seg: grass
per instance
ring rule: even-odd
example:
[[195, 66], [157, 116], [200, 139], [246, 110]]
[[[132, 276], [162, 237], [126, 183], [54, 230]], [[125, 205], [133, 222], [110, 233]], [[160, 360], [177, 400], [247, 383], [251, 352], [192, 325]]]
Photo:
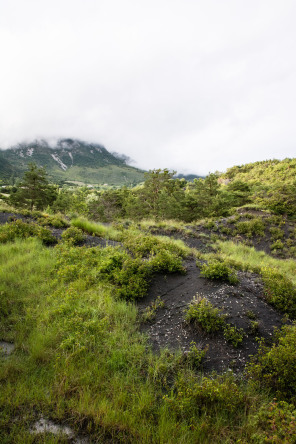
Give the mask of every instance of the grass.
[[[69, 425], [78, 433], [86, 433], [93, 442], [97, 441], [151, 443], [229, 443], [239, 439], [243, 442], [251, 442], [252, 435], [263, 432], [263, 426], [253, 425], [256, 413], [263, 404], [268, 404], [268, 398], [227, 375], [212, 379], [195, 373], [192, 367], [201, 357], [197, 352], [192, 359], [184, 360], [179, 352], [175, 354], [164, 350], [158, 355], [153, 355], [147, 346], [145, 339], [138, 333], [138, 318], [136, 306], [115, 297], [113, 283], [94, 278], [98, 265], [89, 261], [93, 251], [84, 256], [80, 247], [71, 247], [67, 257], [61, 258], [61, 246], [49, 249], [44, 247], [38, 239], [28, 239], [0, 246], [1, 277], [0, 281], [1, 301], [1, 338], [16, 342], [16, 351], [8, 358], [0, 361], [0, 439], [2, 443], [59, 442], [57, 438], [44, 434], [38, 437], [30, 434], [30, 426], [41, 417], [51, 418], [56, 423]], [[79, 265], [83, 273], [71, 274], [71, 256], [79, 254]], [[118, 250], [113, 249], [115, 258]], [[66, 274], [68, 279], [61, 278]]]
[[89, 221], [87, 219], [80, 217], [71, 220], [71, 225], [78, 228], [91, 235], [94, 235], [108, 239], [114, 240], [116, 241], [120, 239], [120, 232], [114, 229], [113, 227], [100, 224], [95, 222]]
[[253, 270], [258, 270], [264, 267], [273, 268], [291, 280], [294, 285], [296, 285], [296, 276], [295, 272], [296, 266], [296, 261], [292, 259], [279, 259], [271, 257], [263, 251], [257, 251], [254, 247], [250, 247], [230, 241], [218, 241], [216, 244], [220, 254], [223, 259], [230, 259], [240, 264], [243, 268]]

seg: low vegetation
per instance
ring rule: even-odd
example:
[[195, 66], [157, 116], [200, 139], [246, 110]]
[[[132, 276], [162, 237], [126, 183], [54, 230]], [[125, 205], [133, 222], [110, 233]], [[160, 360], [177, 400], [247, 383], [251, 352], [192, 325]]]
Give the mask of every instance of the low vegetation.
[[197, 295], [185, 312], [185, 321], [188, 323], [193, 323], [197, 327], [199, 327], [209, 333], [216, 333], [220, 331], [222, 332], [226, 340], [236, 347], [241, 343], [245, 334], [243, 329], [239, 329], [235, 326], [227, 323], [227, 314], [224, 314], [222, 310], [214, 306], [204, 297]]
[[[296, 360], [295, 353], [296, 285], [294, 251], [296, 243], [294, 182], [289, 178], [285, 184], [257, 181], [262, 169], [277, 171], [282, 178], [279, 162], [229, 170], [223, 180], [230, 179], [229, 183], [220, 182], [216, 174], [188, 183], [183, 179], [175, 179], [169, 170], [156, 170], [147, 174], [143, 186], [132, 189], [97, 191], [81, 188], [60, 190], [46, 182], [42, 182], [46, 196], [43, 200], [21, 191], [18, 185], [3, 195], [0, 209], [3, 219], [0, 228], [0, 342], [14, 343], [14, 351], [9, 355], [0, 349], [0, 441], [4, 443], [66, 442], [71, 438], [48, 433], [32, 434], [34, 423], [43, 418], [71, 428], [75, 438], [87, 438], [89, 442], [147, 443], [296, 443]], [[206, 365], [212, 347], [196, 340], [185, 350], [162, 347], [156, 354], [147, 335], [140, 332], [142, 327], [149, 328], [164, 315], [169, 298], [165, 291], [147, 296], [151, 282], [161, 276], [165, 282], [172, 277], [179, 292], [179, 279], [185, 280], [194, 273], [205, 288], [217, 287], [226, 289], [225, 297], [245, 302], [240, 294], [243, 280], [248, 275], [256, 276], [260, 285], [260, 300], [283, 321], [273, 337], [262, 339], [262, 321], [255, 306], [250, 304], [245, 310], [245, 325], [234, 322], [218, 298], [209, 300], [210, 291], [198, 294], [188, 306], [189, 296], [185, 305], [180, 290], [180, 325], [186, 332], [197, 331], [197, 339], [206, 337], [224, 344], [232, 352], [241, 353], [251, 336], [259, 348], [241, 372], [209, 372]], [[29, 175], [44, 173], [32, 168]], [[146, 297], [145, 309], [137, 310]], [[284, 162], [294, 169], [291, 159]], [[99, 246], [90, 246], [95, 238]]]

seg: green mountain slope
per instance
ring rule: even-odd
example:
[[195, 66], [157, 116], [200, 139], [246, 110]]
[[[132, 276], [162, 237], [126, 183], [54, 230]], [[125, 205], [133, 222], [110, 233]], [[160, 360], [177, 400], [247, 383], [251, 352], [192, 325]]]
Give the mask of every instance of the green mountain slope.
[[0, 152], [0, 178], [6, 179], [13, 174], [20, 178], [30, 162], [34, 162], [39, 166], [45, 167], [50, 177], [55, 181], [79, 181], [88, 184], [129, 185], [136, 184], [144, 180], [144, 171], [137, 169], [126, 164], [125, 159], [116, 156], [107, 151], [105, 147], [99, 144], [89, 143], [83, 141], [71, 139], [61, 139], [52, 147], [44, 140], [39, 140], [29, 143], [22, 143]]
[[260, 161], [239, 166], [235, 166], [228, 169], [221, 177], [225, 179], [235, 180], [239, 180], [250, 183], [263, 183], [267, 185], [272, 185], [276, 182], [291, 183], [296, 180], [296, 158], [290, 159], [288, 158], [281, 161], [276, 159], [272, 160]]

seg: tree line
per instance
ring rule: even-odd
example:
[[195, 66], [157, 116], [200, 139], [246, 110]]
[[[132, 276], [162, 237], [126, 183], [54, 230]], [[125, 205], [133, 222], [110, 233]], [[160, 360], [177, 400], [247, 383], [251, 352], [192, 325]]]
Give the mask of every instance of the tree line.
[[206, 217], [228, 216], [233, 208], [253, 203], [263, 208], [269, 209], [278, 214], [285, 214], [292, 215], [296, 214], [296, 181], [292, 183], [276, 182], [271, 186], [263, 183], [248, 183], [234, 178], [226, 185], [220, 182], [217, 174], [210, 174], [203, 179], [196, 179], [192, 182], [188, 182], [184, 179], [174, 178], [175, 172], [167, 169], [156, 169], [146, 173], [143, 185], [132, 188], [122, 187], [122, 189], [98, 191], [83, 187], [75, 189], [62, 188], [50, 183], [44, 168], [39, 168], [34, 164], [30, 164], [21, 182], [10, 190], [10, 194], [7, 201], [17, 207], [32, 209], [43, 210], [48, 207], [55, 212], [81, 214], [98, 221], [108, 221], [124, 218], [138, 220], [146, 218], [165, 219], [174, 219], [187, 222]]

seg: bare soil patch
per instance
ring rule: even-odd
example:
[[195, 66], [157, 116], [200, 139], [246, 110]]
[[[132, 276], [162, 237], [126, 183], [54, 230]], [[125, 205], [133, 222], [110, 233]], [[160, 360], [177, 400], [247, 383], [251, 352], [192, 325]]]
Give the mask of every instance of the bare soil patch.
[[[214, 370], [220, 372], [229, 369], [236, 371], [242, 371], [249, 358], [258, 351], [258, 342], [255, 337], [263, 337], [267, 342], [271, 340], [275, 327], [282, 326], [282, 316], [278, 313], [264, 300], [262, 283], [256, 274], [239, 272], [238, 275], [240, 282], [235, 286], [201, 277], [194, 260], [186, 262], [187, 275], [156, 275], [153, 279], [147, 296], [138, 303], [139, 310], [143, 311], [152, 304], [158, 296], [164, 301], [164, 307], [157, 309], [155, 319], [151, 322], [141, 324], [141, 330], [149, 336], [149, 341], [156, 352], [163, 347], [167, 347], [172, 350], [180, 349], [186, 354], [190, 349], [193, 340], [200, 349], [209, 347], [204, 363], [204, 371], [210, 371]], [[241, 345], [236, 348], [226, 341], [222, 333], [209, 334], [191, 325], [187, 325], [184, 321], [184, 311], [197, 293], [204, 296], [215, 306], [223, 310], [228, 316], [227, 322], [234, 325], [238, 328], [243, 328], [246, 334]], [[259, 325], [259, 330], [254, 335], [251, 331], [251, 321], [248, 316], [251, 311]]]

